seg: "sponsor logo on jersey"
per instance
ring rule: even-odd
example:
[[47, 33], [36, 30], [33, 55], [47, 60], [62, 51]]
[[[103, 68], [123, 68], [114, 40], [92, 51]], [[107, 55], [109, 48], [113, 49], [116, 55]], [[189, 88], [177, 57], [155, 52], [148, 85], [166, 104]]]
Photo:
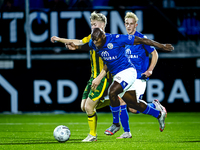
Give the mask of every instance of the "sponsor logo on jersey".
[[102, 58], [103, 57], [109, 56], [109, 53], [107, 51], [103, 51], [101, 54]]
[[107, 51], [103, 51], [101, 54], [102, 58], [105, 60], [112, 60], [117, 59], [117, 56], [110, 56], [110, 55]]
[[138, 58], [138, 55], [132, 54], [130, 49], [126, 49], [126, 54], [128, 58]]
[[129, 55], [131, 54], [131, 50], [130, 49], [126, 49], [126, 54]]

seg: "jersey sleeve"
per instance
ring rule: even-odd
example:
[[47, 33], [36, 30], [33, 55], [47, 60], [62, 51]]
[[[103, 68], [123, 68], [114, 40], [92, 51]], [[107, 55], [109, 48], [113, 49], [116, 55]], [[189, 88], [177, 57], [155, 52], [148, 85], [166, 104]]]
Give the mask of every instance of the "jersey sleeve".
[[90, 48], [96, 49], [95, 48], [95, 47], [92, 41], [93, 40], [89, 40], [89, 44], [88, 44]]
[[154, 46], [144, 45], [145, 49], [149, 52], [147, 53], [152, 53], [155, 49], [155, 47]]
[[125, 35], [119, 34], [121, 35], [117, 34], [116, 36], [116, 40], [117, 42], [120, 46], [133, 45], [134, 43], [135, 36], [133, 35]]
[[83, 38], [82, 41], [84, 44], [89, 42], [91, 38], [91, 34], [88, 36]]

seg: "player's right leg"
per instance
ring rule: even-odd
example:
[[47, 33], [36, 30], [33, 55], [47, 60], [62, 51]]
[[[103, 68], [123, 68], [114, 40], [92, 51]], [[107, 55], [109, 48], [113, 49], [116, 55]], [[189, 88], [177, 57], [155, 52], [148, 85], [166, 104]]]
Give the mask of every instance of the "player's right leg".
[[91, 85], [93, 78], [90, 78], [89, 81], [88, 81], [83, 93], [82, 98], [81, 105], [81, 109], [84, 113], [86, 111], [85, 108], [86, 101], [90, 92], [91, 88]]
[[[91, 85], [93, 78], [89, 78], [91, 79], [88, 81], [85, 89], [82, 96], [81, 107], [82, 111], [87, 113], [88, 119], [88, 123], [90, 130], [90, 132], [87, 137], [83, 140], [81, 141], [86, 142], [90, 142], [95, 141], [97, 140], [96, 133], [96, 126], [97, 118], [96, 113], [97, 112], [93, 113], [95, 109], [95, 106], [87, 107], [89, 106], [87, 106], [89, 102], [87, 103], [88, 100], [92, 100], [91, 99], [87, 97], [90, 95], [91, 89]], [[91, 120], [93, 121], [90, 121]]]
[[82, 99], [81, 104], [81, 109], [83, 112], [87, 111], [85, 109], [86, 100], [88, 99]]
[[[130, 133], [129, 121], [129, 117], [127, 109], [127, 106], [125, 102], [119, 97], [121, 110], [120, 111], [120, 119], [122, 126], [124, 130], [124, 133], [119, 137], [116, 139], [128, 138], [132, 138], [131, 131]], [[134, 83], [136, 92], [137, 99], [142, 98], [143, 95], [145, 91], [146, 87], [146, 82], [145, 80], [137, 79], [136, 79]], [[136, 114], [140, 111], [138, 111], [134, 109], [129, 107], [129, 111]]]
[[106, 78], [103, 78], [95, 91], [94, 92], [91, 88], [91, 84], [93, 79], [92, 77], [90, 84], [88, 84], [88, 89], [90, 89], [87, 100], [86, 99], [85, 106], [85, 110], [87, 114], [88, 118], [88, 122], [90, 130], [88, 137], [87, 137], [82, 141], [85, 142], [89, 142], [96, 141], [97, 139], [97, 135], [96, 131], [97, 125], [97, 120], [96, 107], [99, 101], [99, 100], [103, 95], [104, 91], [108, 88], [109, 84]]
[[90, 131], [87, 137], [83, 140], [81, 141], [84, 142], [88, 142], [97, 141], [96, 126], [97, 128], [97, 116], [95, 108], [98, 102], [98, 100], [94, 101], [88, 97], [85, 104], [85, 108], [88, 118], [88, 122], [90, 130]]
[[110, 108], [113, 115], [113, 122], [112, 126], [107, 129], [104, 133], [107, 135], [112, 135], [117, 132], [120, 128], [119, 120], [120, 116], [120, 102], [118, 96], [119, 95], [123, 96], [126, 90], [130, 88], [133, 83], [135, 82], [137, 74], [135, 69], [133, 68], [129, 68], [120, 72], [115, 75], [113, 80], [114, 80], [112, 84], [109, 89], [109, 97], [111, 104]]
[[107, 135], [112, 135], [116, 133], [120, 128], [119, 118], [120, 112], [120, 103], [118, 98], [118, 94], [122, 92], [123, 92], [123, 88], [121, 86], [118, 82], [114, 81], [110, 87], [109, 90], [109, 97], [111, 105], [110, 108], [111, 111], [113, 116], [113, 124], [107, 129], [105, 129], [107, 130], [103, 133]]
[[117, 137], [117, 139], [129, 138], [133, 138], [132, 137], [130, 130], [129, 121], [129, 117], [127, 109], [127, 106], [125, 102], [119, 97], [120, 103], [120, 118], [121, 124], [123, 128], [124, 132], [120, 137]]

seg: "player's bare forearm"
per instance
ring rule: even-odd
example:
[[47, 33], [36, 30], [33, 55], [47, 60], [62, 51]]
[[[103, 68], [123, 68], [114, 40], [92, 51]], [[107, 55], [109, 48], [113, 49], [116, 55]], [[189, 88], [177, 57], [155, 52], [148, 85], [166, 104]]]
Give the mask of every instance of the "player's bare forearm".
[[151, 61], [149, 67], [146, 72], [143, 73], [143, 77], [144, 76], [147, 78], [152, 75], [154, 69], [157, 63], [158, 58], [158, 54], [156, 50], [154, 50], [151, 54], [152, 56]]
[[82, 40], [74, 39], [66, 39], [68, 40], [63, 40], [62, 43], [68, 43], [72, 42], [76, 45], [82, 45], [83, 44]]
[[104, 65], [103, 69], [102, 70], [99, 75], [102, 80], [104, 76], [105, 77], [108, 70], [107, 65]]
[[81, 40], [73, 39], [69, 39], [59, 38], [59, 41], [58, 42], [64, 43], [68, 43], [72, 42], [76, 45], [78, 45], [82, 44]]
[[98, 76], [96, 77], [100, 80], [102, 80], [106, 75], [108, 70], [106, 65], [105, 64], [102, 70]]
[[104, 65], [104, 67], [98, 76], [92, 81], [92, 85], [91, 86], [93, 90], [97, 90], [96, 89], [100, 83], [102, 79], [106, 76], [107, 70], [108, 70], [106, 65]]
[[135, 36], [134, 45], [143, 44], [152, 46], [156, 47], [165, 51], [170, 51], [174, 50], [174, 47], [170, 44], [162, 44], [153, 40], [148, 39], [144, 38], [142, 38]]
[[70, 46], [71, 49], [78, 50], [84, 50], [88, 51], [92, 49], [93, 48], [90, 48], [88, 43], [86, 43], [82, 45], [76, 45], [72, 42], [71, 42], [67, 44], [66, 42], [66, 45]]
[[151, 54], [152, 56], [150, 64], [148, 69], [149, 71], [153, 71], [153, 70], [155, 67], [157, 63], [158, 59], [158, 54], [156, 50], [154, 50]]
[[82, 42], [82, 40], [75, 39], [71, 39], [61, 38], [56, 36], [52, 36], [51, 39], [52, 44], [53, 43], [58, 42], [64, 43], [68, 43], [72, 42], [76, 45], [84, 44]]

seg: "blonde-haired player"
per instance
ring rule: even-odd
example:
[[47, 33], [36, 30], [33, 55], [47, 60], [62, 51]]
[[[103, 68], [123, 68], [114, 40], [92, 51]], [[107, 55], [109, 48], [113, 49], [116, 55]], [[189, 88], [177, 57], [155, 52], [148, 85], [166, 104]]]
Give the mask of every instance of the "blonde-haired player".
[[[99, 74], [103, 68], [104, 64], [102, 60], [96, 53], [94, 50], [90, 50], [91, 71], [91, 76], [83, 93], [81, 105], [81, 109], [87, 113], [88, 118], [88, 122], [90, 130], [89, 134], [88, 135], [83, 141], [84, 142], [89, 142], [96, 141], [97, 139], [97, 135], [96, 131], [97, 127], [97, 118], [96, 109], [99, 109], [108, 105], [111, 103], [107, 100], [103, 102], [99, 100], [99, 99], [103, 97], [105, 92], [110, 84], [112, 79], [110, 73], [107, 73], [107, 76], [103, 78], [103, 79], [98, 87], [95, 91], [91, 88], [92, 82]], [[97, 28], [97, 27], [102, 29], [104, 32], [107, 23], [107, 19], [105, 15], [101, 14], [102, 13], [93, 12], [90, 17], [91, 29]], [[88, 43], [91, 38], [91, 34], [81, 40], [73, 39], [67, 39], [61, 38], [54, 36], [50, 40], [54, 43], [55, 41], [64, 43], [68, 43], [72, 42], [76, 45], [81, 45], [85, 43]]]

